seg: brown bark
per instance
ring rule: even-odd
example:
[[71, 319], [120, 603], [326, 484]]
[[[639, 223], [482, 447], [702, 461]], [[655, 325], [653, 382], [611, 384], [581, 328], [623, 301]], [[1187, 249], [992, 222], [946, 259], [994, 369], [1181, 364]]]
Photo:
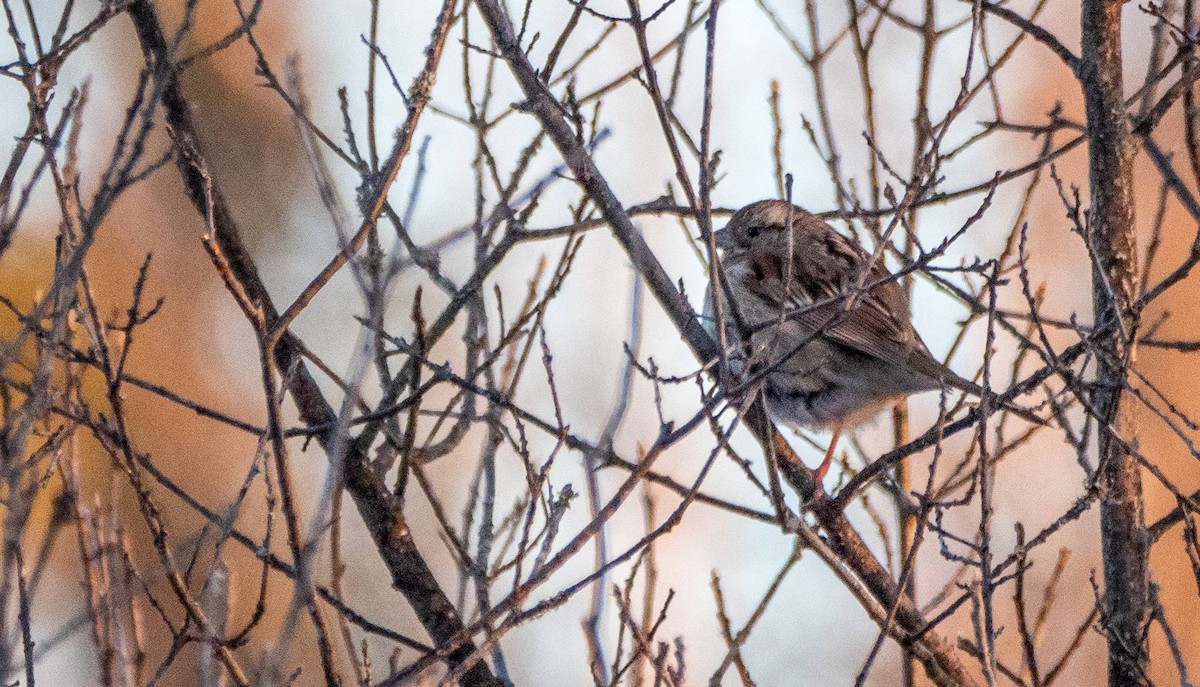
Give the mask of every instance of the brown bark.
[[[405, 596], [423, 626], [438, 645], [457, 643], [446, 655], [447, 664], [455, 669], [477, 650], [473, 642], [460, 640], [465, 625], [415, 544], [402, 505], [368, 466], [367, 458], [355, 442], [339, 442], [333, 434], [338, 418], [301, 359], [296, 340], [288, 333], [283, 333], [273, 351], [278, 369], [297, 371], [289, 376], [291, 393], [302, 419], [311, 427], [330, 428], [316, 437], [326, 451], [343, 443], [344, 457], [330, 453], [330, 459], [342, 458], [346, 490], [351, 494], [392, 580], [393, 586]], [[141, 0], [132, 4], [129, 11], [148, 63], [157, 70], [162, 102], [186, 190], [199, 212], [211, 218], [214, 241], [246, 296], [262, 311], [269, 325], [276, 326], [280, 318], [220, 189], [205, 166], [201, 144], [176, 75], [157, 14], [149, 1]], [[408, 137], [398, 141], [388, 161], [388, 180], [393, 179], [407, 149], [415, 123], [429, 97], [426, 89], [409, 110]], [[424, 73], [430, 82], [448, 31], [454, 2], [447, 0]], [[460, 683], [480, 687], [502, 687], [505, 683], [493, 675], [485, 662], [479, 661], [464, 673]], [[382, 198], [386, 193], [386, 182], [374, 191]]]
[[[563, 115], [563, 108], [540, 78], [517, 41], [515, 31], [501, 3], [494, 0], [477, 0], [475, 4], [487, 23], [500, 55], [505, 59], [527, 98], [522, 108], [534, 115], [559, 151], [579, 184], [590, 196], [650, 290], [700, 360], [709, 361], [716, 357], [719, 349], [700, 324], [693, 311], [633, 225], [628, 214]], [[879, 604], [895, 611], [886, 629], [893, 638], [910, 649], [923, 666], [932, 682], [945, 687], [977, 684], [950, 643], [929, 628], [919, 609], [898, 585], [832, 499], [814, 498], [815, 480], [758, 408], [752, 409], [746, 422], [766, 451], [773, 442], [782, 473], [809, 503], [827, 537], [829, 546], [856, 576]]]
[[1128, 448], [1135, 445], [1138, 431], [1134, 400], [1125, 391], [1130, 368], [1135, 359], [1137, 251], [1132, 170], [1133, 155], [1122, 84], [1121, 25], [1122, 0], [1086, 0], [1082, 10], [1082, 56], [1079, 73], [1086, 103], [1089, 150], [1090, 205], [1087, 239], [1093, 256], [1093, 301], [1096, 326], [1108, 332], [1097, 344], [1097, 378], [1090, 398], [1104, 427], [1098, 434], [1099, 474], [1103, 495], [1101, 502], [1101, 529], [1104, 571], [1103, 622], [1108, 635], [1109, 686], [1143, 685], [1147, 658], [1143, 632], [1148, 618], [1148, 539], [1145, 528], [1140, 467]]

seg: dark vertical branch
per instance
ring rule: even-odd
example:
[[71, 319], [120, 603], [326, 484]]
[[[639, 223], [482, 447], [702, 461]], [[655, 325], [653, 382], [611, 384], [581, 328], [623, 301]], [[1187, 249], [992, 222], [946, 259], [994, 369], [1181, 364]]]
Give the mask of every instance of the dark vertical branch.
[[1086, 101], [1091, 203], [1086, 234], [1094, 257], [1093, 290], [1095, 324], [1110, 333], [1097, 341], [1097, 377], [1091, 400], [1109, 431], [1098, 432], [1100, 477], [1102, 481], [1101, 522], [1105, 587], [1103, 613], [1109, 648], [1109, 686], [1141, 685], [1147, 661], [1143, 630], [1148, 617], [1148, 539], [1144, 524], [1142, 487], [1137, 460], [1128, 449], [1136, 441], [1138, 429], [1133, 399], [1126, 399], [1127, 375], [1134, 360], [1137, 313], [1132, 306], [1136, 293], [1137, 262], [1132, 171], [1132, 151], [1122, 89], [1121, 0], [1085, 0], [1082, 11], [1082, 55], [1080, 75]]

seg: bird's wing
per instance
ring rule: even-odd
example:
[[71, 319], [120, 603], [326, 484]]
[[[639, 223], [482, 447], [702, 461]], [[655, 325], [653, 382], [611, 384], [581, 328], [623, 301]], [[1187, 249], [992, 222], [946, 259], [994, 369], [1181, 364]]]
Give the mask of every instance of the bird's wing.
[[[824, 224], [825, 230], [808, 235], [792, 253], [792, 265], [784, 264], [787, 251], [768, 248], [750, 251], [750, 290], [777, 311], [785, 313], [785, 319], [796, 324], [804, 334], [820, 332], [826, 339], [892, 364], [907, 365], [914, 348], [927, 353], [911, 326], [907, 296], [878, 260], [864, 280], [864, 290], [855, 292], [859, 274], [870, 258], [859, 248]], [[847, 307], [847, 295], [854, 295], [853, 302]]]

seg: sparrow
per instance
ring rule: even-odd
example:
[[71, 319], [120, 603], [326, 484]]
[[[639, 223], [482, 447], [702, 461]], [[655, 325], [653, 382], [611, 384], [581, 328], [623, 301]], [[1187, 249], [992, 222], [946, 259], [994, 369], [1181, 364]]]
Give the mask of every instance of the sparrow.
[[[915, 393], [951, 387], [981, 397], [984, 389], [958, 375], [934, 357], [912, 325], [908, 295], [879, 257], [875, 259], [856, 242], [838, 233], [824, 220], [784, 200], [763, 200], [740, 208], [714, 237], [724, 256], [720, 261], [729, 292], [721, 298], [728, 349], [745, 374], [761, 378], [767, 411], [779, 422], [796, 427], [833, 429], [829, 447], [816, 473], [818, 485], [828, 471], [841, 431], [870, 420], [882, 410]], [[716, 305], [710, 288], [705, 300], [705, 327], [717, 339]], [[1032, 415], [1020, 408], [1023, 417]]]

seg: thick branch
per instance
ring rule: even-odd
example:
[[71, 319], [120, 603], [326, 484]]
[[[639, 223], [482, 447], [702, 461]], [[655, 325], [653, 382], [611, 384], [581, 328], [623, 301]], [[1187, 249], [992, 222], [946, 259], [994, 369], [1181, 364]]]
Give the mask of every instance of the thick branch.
[[[558, 149], [580, 185], [600, 210], [617, 240], [628, 253], [634, 266], [700, 361], [711, 361], [718, 355], [718, 348], [701, 326], [690, 305], [674, 285], [633, 224], [630, 218], [563, 114], [564, 109], [541, 80], [518, 43], [511, 21], [498, 0], [476, 0], [475, 4], [485, 18], [499, 52], [506, 61], [527, 98], [522, 109], [532, 113]], [[819, 499], [813, 504], [813, 511], [829, 538], [831, 546], [844, 560], [881, 604], [887, 607], [896, 606], [895, 622], [887, 629], [898, 641], [905, 642], [924, 628], [924, 620], [910, 599], [901, 593], [895, 582], [842, 513], [829, 500]], [[913, 650], [923, 663], [929, 676], [939, 685], [974, 685], [975, 681], [959, 660], [950, 644], [932, 633], [926, 633], [916, 642]], [[760, 407], [751, 411], [749, 425], [766, 451], [772, 443], [788, 478], [811, 503], [815, 484], [812, 475], [765, 417]]]
[[[396, 587], [407, 599], [426, 630], [438, 645], [446, 642], [463, 632], [463, 622], [417, 548], [401, 506], [377, 474], [367, 468], [367, 457], [351, 442], [338, 441], [334, 434], [338, 425], [336, 414], [301, 360], [299, 345], [290, 333], [282, 336], [274, 352], [280, 370], [296, 370], [286, 376], [301, 417], [308, 426], [326, 428], [317, 438], [327, 452], [339, 447], [347, 453], [344, 457], [330, 453], [330, 459], [343, 459], [345, 486], [353, 498]], [[155, 10], [149, 0], [138, 0], [128, 9], [147, 61], [156, 71], [161, 100], [168, 123], [185, 189], [197, 209], [209, 220], [214, 241], [246, 295], [261, 308], [268, 324], [274, 328], [280, 317], [241, 238], [240, 231], [216, 183], [206, 168], [200, 142]], [[450, 27], [454, 0], [446, 0], [419, 82], [430, 82]], [[500, 687], [504, 683], [492, 675], [486, 663], [478, 662], [463, 675], [462, 684], [486, 687]], [[474, 645], [467, 641], [447, 656], [447, 663], [455, 668], [476, 651]], [[398, 168], [408, 141], [400, 140], [389, 159], [389, 168]], [[410, 108], [408, 130], [413, 129], [424, 103]], [[373, 191], [381, 197], [386, 195], [387, 184], [383, 183]]]
[[1144, 629], [1148, 616], [1148, 538], [1144, 523], [1142, 487], [1137, 459], [1113, 438], [1114, 434], [1133, 444], [1138, 434], [1134, 399], [1125, 397], [1130, 365], [1134, 363], [1137, 320], [1136, 299], [1137, 265], [1131, 143], [1122, 86], [1121, 22], [1122, 0], [1085, 0], [1082, 11], [1082, 57], [1079, 71], [1086, 101], [1091, 206], [1089, 210], [1088, 239], [1093, 257], [1093, 298], [1096, 327], [1108, 327], [1109, 334], [1098, 340], [1096, 381], [1091, 400], [1100, 417], [1113, 431], [1098, 431], [1099, 464], [1102, 483], [1101, 520], [1105, 588], [1102, 620], [1108, 635], [1110, 687], [1142, 685], [1147, 662]]

